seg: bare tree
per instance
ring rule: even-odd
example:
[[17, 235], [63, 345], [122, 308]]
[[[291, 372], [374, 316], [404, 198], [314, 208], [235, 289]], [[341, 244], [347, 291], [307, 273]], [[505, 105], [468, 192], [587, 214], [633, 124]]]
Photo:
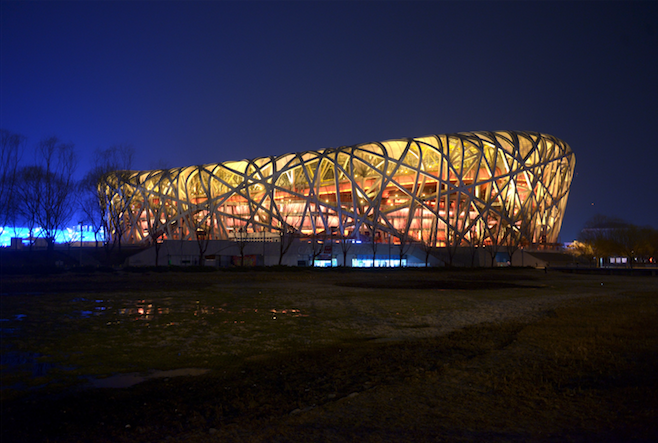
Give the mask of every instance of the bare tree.
[[200, 170], [192, 182], [192, 192], [195, 197], [195, 202], [194, 212], [190, 218], [190, 226], [195, 232], [195, 236], [199, 250], [199, 266], [203, 266], [205, 254], [214, 235], [213, 210], [212, 204], [211, 177], [206, 171]]
[[616, 234], [618, 231], [627, 227], [628, 223], [621, 219], [598, 214], [588, 220], [578, 236], [578, 241], [591, 247], [594, 256], [599, 258], [623, 253]]
[[635, 260], [638, 255], [640, 255], [643, 245], [642, 231], [638, 226], [631, 224], [615, 229], [612, 233], [613, 241], [617, 246], [617, 249], [621, 255], [628, 257], [629, 266], [632, 268]]
[[376, 197], [378, 198], [371, 200], [373, 201], [368, 200], [371, 206], [372, 212], [371, 216], [367, 217], [368, 221], [369, 232], [369, 239], [370, 245], [372, 252], [372, 267], [375, 267], [377, 252], [381, 238], [382, 233], [377, 229], [379, 220], [381, 200], [381, 193]]
[[310, 266], [314, 266], [317, 258], [323, 254], [325, 243], [328, 241], [331, 245], [331, 238], [327, 237], [326, 233], [317, 234], [314, 229], [309, 241], [309, 245], [311, 249], [311, 261]]
[[377, 240], [377, 231], [375, 222], [374, 222], [368, 226], [369, 230], [367, 231], [369, 243], [372, 253], [372, 267], [375, 267], [376, 263], [376, 256], [379, 244]]
[[134, 148], [127, 144], [119, 144], [106, 149], [97, 149], [94, 153], [92, 169], [86, 173], [80, 184], [80, 206], [86, 222], [93, 226], [96, 242], [101, 238], [108, 256], [116, 244], [120, 244], [122, 229], [120, 228], [124, 210], [119, 199], [115, 199], [114, 206], [110, 200], [114, 191], [120, 191], [123, 185], [122, 180], [110, 180], [109, 173], [116, 171], [125, 171], [117, 176], [127, 181], [134, 156]]
[[641, 255], [647, 259], [651, 263], [655, 265], [658, 257], [658, 229], [649, 226], [641, 227], [641, 234], [643, 241], [643, 245], [641, 248]]
[[234, 230], [234, 235], [233, 239], [237, 245], [240, 256], [240, 267], [244, 267], [245, 250], [249, 242], [248, 234], [247, 231], [246, 226], [240, 226], [235, 232]]
[[296, 235], [296, 228], [292, 225], [288, 223], [288, 217], [284, 215], [279, 231], [278, 229], [279, 239], [279, 257], [278, 264], [281, 265], [283, 261], [283, 258], [290, 248], [291, 247]]
[[21, 219], [28, 229], [29, 235], [29, 246], [31, 251], [33, 245], [35, 236], [34, 231], [37, 224], [37, 214], [40, 209], [41, 187], [43, 179], [43, 171], [38, 166], [27, 166], [20, 169], [18, 175], [17, 188], [16, 190], [17, 198], [20, 203], [16, 205], [17, 216]]
[[130, 209], [130, 204], [134, 191], [132, 187], [127, 185], [130, 181], [131, 171], [118, 171], [104, 176], [104, 185], [100, 188], [100, 192], [106, 193], [103, 199], [107, 206], [107, 215], [104, 221], [106, 225], [105, 232], [105, 246], [108, 256], [116, 246], [119, 252], [121, 251], [123, 235], [130, 229], [126, 223], [126, 216]]
[[195, 231], [195, 236], [197, 241], [197, 245], [199, 250], [199, 257], [198, 266], [204, 266], [204, 257], [207, 250], [209, 244], [210, 236], [209, 228], [200, 222]]
[[[409, 251], [414, 241], [413, 237], [411, 236], [409, 232], [411, 228], [412, 221], [412, 217], [408, 217], [407, 222], [404, 227], [403, 231], [400, 233], [399, 240], [398, 250], [399, 266], [402, 267], [403, 258]], [[419, 231], [422, 239], [422, 222], [423, 208], [414, 208], [414, 203], [412, 203], [412, 206], [408, 214], [417, 214], [420, 222], [420, 226]], [[390, 233], [389, 235], [389, 246], [390, 244]]]
[[406, 230], [399, 238], [400, 242], [398, 246], [398, 254], [399, 266], [402, 267], [403, 265], [403, 260], [405, 256], [409, 251], [414, 242], [413, 242], [412, 238]]
[[658, 230], [649, 226], [640, 227], [615, 217], [610, 217], [598, 214], [587, 221], [579, 236], [578, 241], [581, 248], [592, 249], [590, 254], [600, 258], [615, 255], [627, 257], [629, 266], [632, 267], [637, 259], [649, 261], [655, 263], [656, 255], [658, 248]]
[[526, 217], [522, 216], [518, 222], [507, 226], [507, 233], [506, 231], [504, 242], [507, 248], [511, 265], [513, 262], [513, 256], [519, 249], [529, 244], [531, 235], [530, 230], [530, 222]]
[[190, 218], [190, 225], [194, 231], [199, 253], [199, 257], [198, 266], [204, 266], [204, 257], [210, 243], [210, 240], [212, 236], [212, 228], [210, 215], [208, 209], [208, 203], [206, 201], [197, 205], [197, 210]]
[[325, 249], [325, 244], [329, 246], [333, 244], [331, 236], [331, 231], [327, 232], [326, 226], [327, 208], [319, 204], [316, 211], [311, 212], [310, 222], [312, 226], [312, 233], [309, 238], [310, 256], [310, 266], [314, 268], [316, 259], [324, 253]]
[[594, 250], [590, 244], [584, 243], [580, 241], [576, 240], [574, 243], [573, 252], [574, 255], [583, 259], [589, 264], [591, 265], [594, 260], [595, 256]]
[[84, 222], [91, 226], [93, 230], [96, 247], [98, 247], [99, 242], [105, 239], [101, 237], [107, 214], [107, 206], [104, 202], [99, 193], [99, 182], [103, 174], [99, 167], [94, 167], [92, 170], [88, 171], [79, 183], [79, 201], [81, 214]]
[[0, 132], [0, 141], [1, 145], [0, 160], [0, 227], [4, 227], [10, 222], [15, 222], [16, 214], [16, 192], [18, 180], [18, 167], [21, 155], [24, 150], [26, 140], [24, 136], [2, 129]]
[[448, 258], [448, 265], [453, 266], [457, 251], [461, 243], [461, 238], [458, 230], [449, 223], [445, 225], [445, 244], [444, 248]]
[[491, 267], [495, 267], [495, 262], [496, 256], [501, 249], [502, 237], [504, 234], [503, 221], [494, 217], [487, 217], [494, 222], [490, 226], [488, 221], [486, 231], [488, 233], [487, 238], [484, 243], [485, 250], [489, 253], [491, 260]]
[[[429, 259], [430, 255], [435, 251], [438, 231], [438, 222], [439, 220], [436, 214], [432, 213], [432, 217], [431, 222], [430, 229], [427, 234], [425, 229], [421, 229], [421, 238], [420, 245], [425, 255], [425, 267], [429, 267]], [[421, 212], [421, 227], [422, 225], [423, 217]]]
[[143, 212], [140, 216], [141, 220], [146, 221], [146, 231], [148, 235], [148, 240], [155, 252], [155, 265], [159, 267], [159, 257], [163, 236], [171, 236], [171, 231], [168, 227], [170, 221], [176, 212], [175, 207], [167, 197], [167, 192], [172, 184], [171, 172], [167, 170], [162, 171], [152, 172], [141, 188], [141, 195], [139, 198]]
[[629, 266], [632, 268], [637, 260], [641, 261], [647, 259], [655, 258], [656, 248], [658, 237], [658, 231], [652, 227], [646, 226], [642, 227], [632, 224], [627, 225], [616, 229], [612, 232], [613, 241], [617, 246], [617, 250], [620, 255], [628, 257]]
[[77, 164], [77, 160], [72, 144], [61, 143], [55, 136], [42, 140], [36, 147], [36, 165], [27, 167], [22, 172], [22, 192], [20, 204], [23, 208], [24, 217], [30, 220], [42, 229], [43, 235], [47, 241], [49, 250], [52, 250], [57, 230], [64, 228], [74, 212], [75, 207], [73, 203], [76, 187], [73, 176]]
[[147, 225], [147, 230], [152, 246], [153, 244], [155, 255], [155, 267], [159, 266], [159, 254], [162, 243], [161, 243], [160, 239], [164, 234], [164, 228], [167, 223], [166, 212], [164, 212], [162, 202], [150, 205], [150, 213], [146, 213]]
[[471, 268], [475, 267], [475, 259], [478, 255], [478, 267], [480, 263], [480, 260], [478, 252], [480, 251], [482, 244], [483, 237], [482, 232], [482, 224], [481, 220], [471, 220], [471, 226], [469, 230], [468, 246], [469, 248], [471, 260]]
[[[280, 266], [283, 262], [283, 259], [292, 245], [295, 239], [298, 235], [296, 223], [294, 221], [299, 214], [296, 213], [294, 207], [294, 203], [291, 202], [291, 198], [284, 199], [283, 198], [279, 204], [274, 206], [273, 216], [277, 218], [279, 226], [278, 225], [277, 233], [279, 237], [279, 256], [278, 263]], [[275, 190], [273, 186], [270, 192], [271, 192], [271, 200], [272, 202], [276, 201], [275, 196]], [[295, 186], [299, 187], [300, 185], [298, 181]], [[299, 225], [303, 224], [299, 221]]]
[[351, 235], [347, 234], [347, 229], [348, 215], [342, 210], [339, 211], [340, 216], [339, 223], [339, 235], [338, 242], [340, 246], [342, 252], [343, 258], [342, 266], [347, 267], [347, 255], [352, 247], [354, 243], [354, 238], [351, 238]]

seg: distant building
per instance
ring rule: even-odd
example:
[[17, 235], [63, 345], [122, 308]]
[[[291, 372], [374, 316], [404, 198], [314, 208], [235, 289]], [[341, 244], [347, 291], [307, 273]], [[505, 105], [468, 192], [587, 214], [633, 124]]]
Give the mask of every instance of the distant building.
[[534, 132], [499, 131], [461, 133], [394, 140], [231, 162], [149, 171], [116, 171], [105, 178], [100, 185], [108, 198], [108, 214], [113, 238], [127, 244], [149, 244], [154, 241], [175, 240], [199, 241], [216, 240], [281, 242], [287, 239], [363, 243], [397, 245], [475, 247], [497, 244], [548, 244], [557, 242], [575, 166], [575, 157], [569, 146], [558, 138]]

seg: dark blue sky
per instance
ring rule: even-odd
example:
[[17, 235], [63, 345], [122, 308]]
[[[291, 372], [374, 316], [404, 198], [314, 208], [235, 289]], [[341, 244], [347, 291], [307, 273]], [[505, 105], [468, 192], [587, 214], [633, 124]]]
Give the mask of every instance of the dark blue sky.
[[87, 171], [93, 150], [121, 143], [131, 143], [137, 151], [136, 170], [218, 162], [412, 136], [479, 130], [529, 130], [552, 134], [572, 145], [578, 164], [560, 240], [571, 241], [587, 219], [596, 213], [622, 217], [636, 223], [658, 226], [658, 145], [655, 134], [658, 124], [658, 2], [634, 3], [362, 2], [291, 3], [213, 2], [1, 2], [1, 126], [29, 137], [25, 163], [31, 160], [33, 146], [44, 136], [56, 135], [75, 144], [80, 158], [79, 175]]

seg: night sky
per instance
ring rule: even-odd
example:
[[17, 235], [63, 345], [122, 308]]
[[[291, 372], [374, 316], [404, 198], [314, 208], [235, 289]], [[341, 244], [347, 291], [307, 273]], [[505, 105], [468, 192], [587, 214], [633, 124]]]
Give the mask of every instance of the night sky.
[[295, 3], [207, 2], [1, 2], [1, 127], [28, 136], [28, 149], [22, 160], [31, 162], [34, 146], [41, 138], [52, 135], [75, 144], [80, 158], [79, 176], [89, 170], [92, 151], [122, 143], [132, 144], [136, 151], [134, 169], [149, 169], [228, 161], [397, 138], [477, 130], [525, 130], [549, 133], [569, 143], [576, 155], [576, 170], [560, 241], [572, 241], [588, 218], [597, 213], [621, 217], [637, 224], [658, 226], [658, 141], [658, 3], [431, 2]]

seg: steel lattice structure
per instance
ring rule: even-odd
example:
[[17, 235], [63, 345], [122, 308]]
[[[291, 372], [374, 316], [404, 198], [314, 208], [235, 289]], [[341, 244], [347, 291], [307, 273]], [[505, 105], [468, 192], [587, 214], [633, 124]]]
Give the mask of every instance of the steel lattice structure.
[[152, 171], [116, 171], [103, 178], [99, 188], [106, 198], [111, 236], [123, 243], [147, 243], [157, 239], [195, 240], [199, 239], [276, 238], [280, 235], [321, 236], [399, 243], [417, 241], [433, 246], [502, 244], [506, 242], [556, 243], [563, 218], [575, 165], [575, 158], [569, 146], [558, 138], [534, 132], [499, 131], [461, 133], [385, 141], [239, 161]]

